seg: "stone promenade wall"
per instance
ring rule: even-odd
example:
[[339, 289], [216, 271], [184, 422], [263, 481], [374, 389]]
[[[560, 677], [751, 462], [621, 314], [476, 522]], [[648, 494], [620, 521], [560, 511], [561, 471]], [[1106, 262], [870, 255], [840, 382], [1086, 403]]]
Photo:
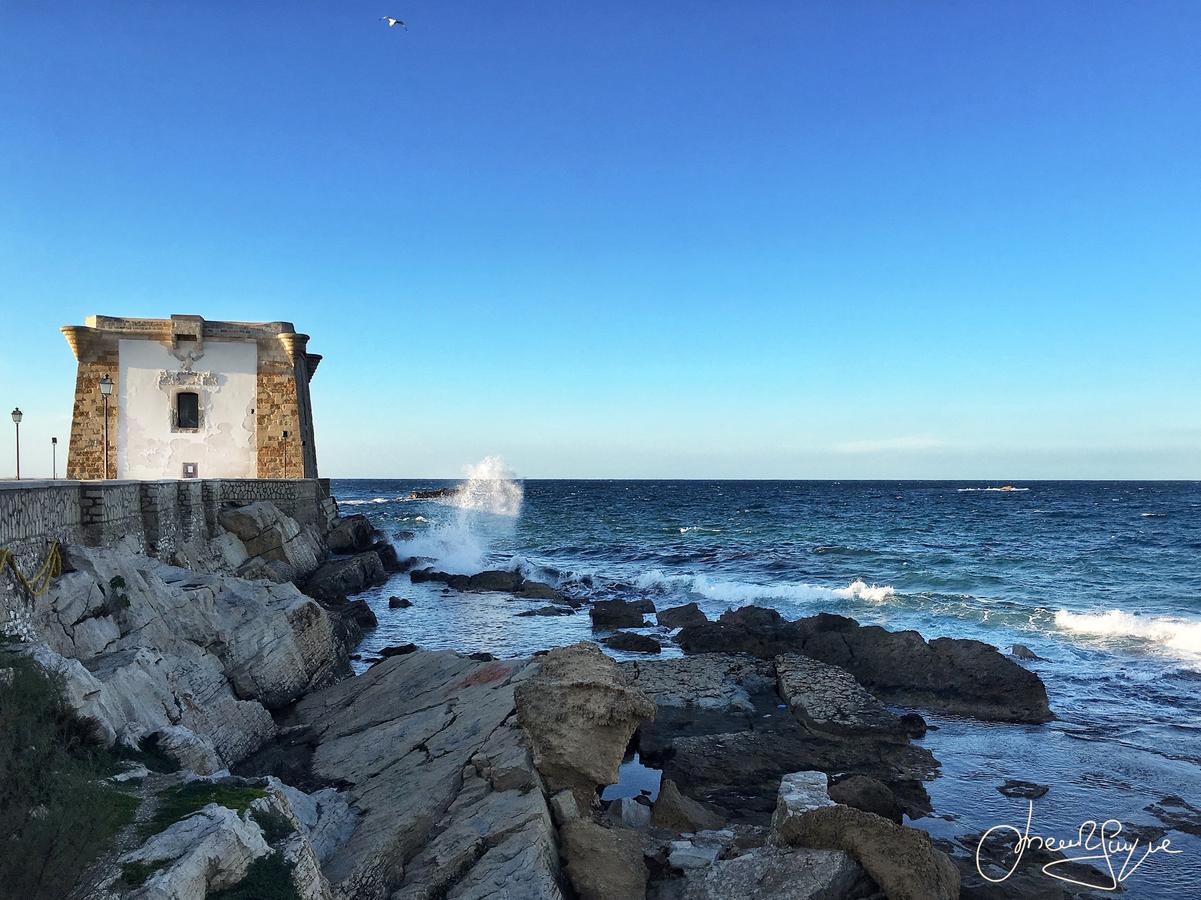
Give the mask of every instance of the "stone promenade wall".
[[268, 500], [302, 524], [312, 526], [324, 533], [338, 513], [326, 480], [209, 479], [205, 480], [139, 481], [0, 481], [0, 547], [11, 551], [25, 574], [33, 574], [53, 541], [101, 546], [132, 540], [142, 551], [167, 559], [184, 543], [216, 535], [218, 514], [223, 505]]
[[[118, 545], [183, 565], [191, 554], [219, 533], [218, 513], [225, 504], [241, 505], [261, 500], [270, 501], [296, 520], [325, 534], [338, 516], [337, 507], [329, 492], [328, 480], [212, 479], [159, 481], [0, 481], [0, 548], [11, 552], [20, 571], [29, 579], [39, 570], [54, 540], [65, 545], [109, 546]], [[0, 571], [0, 634], [22, 634], [24, 621], [29, 615], [29, 599], [10, 571]]]

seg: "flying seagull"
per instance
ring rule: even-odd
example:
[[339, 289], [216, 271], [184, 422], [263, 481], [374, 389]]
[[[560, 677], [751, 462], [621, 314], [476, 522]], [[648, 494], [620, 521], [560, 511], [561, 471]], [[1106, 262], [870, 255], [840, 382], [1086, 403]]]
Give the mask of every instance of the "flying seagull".
[[381, 21], [386, 21], [389, 27], [399, 26], [406, 30], [408, 30], [407, 24], [403, 21], [393, 17], [388, 16], [380, 17]]

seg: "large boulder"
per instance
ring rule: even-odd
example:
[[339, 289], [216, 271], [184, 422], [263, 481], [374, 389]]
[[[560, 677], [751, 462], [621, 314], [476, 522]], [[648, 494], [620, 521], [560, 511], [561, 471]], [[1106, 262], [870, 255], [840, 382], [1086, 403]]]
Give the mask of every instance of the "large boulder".
[[659, 611], [656, 616], [658, 624], [663, 627], [671, 629], [680, 628], [691, 625], [708, 623], [707, 617], [695, 602], [691, 602], [685, 605], [673, 607]]
[[892, 632], [878, 626], [861, 626], [853, 619], [825, 613], [793, 622], [785, 621], [774, 611], [747, 606], [722, 621], [685, 627], [676, 638], [686, 653], [744, 652], [766, 659], [797, 653], [845, 669], [879, 699], [895, 705], [924, 707], [988, 720], [1040, 723], [1052, 718], [1045, 687], [1035, 672], [1028, 671], [990, 645], [974, 640], [939, 638], [927, 642], [915, 631]]
[[564, 603], [565, 599], [561, 592], [552, 586], [543, 582], [531, 580], [526, 580], [521, 585], [518, 596], [524, 599], [543, 600], [558, 603]]
[[659, 654], [663, 647], [654, 637], [633, 632], [622, 631], [602, 640], [602, 643], [609, 648], [620, 651]]
[[636, 832], [623, 828], [605, 828], [587, 819], [579, 818], [567, 822], [561, 830], [562, 854], [566, 862], [566, 874], [580, 900], [641, 900], [645, 899], [648, 874], [643, 857], [642, 844]]
[[850, 854], [866, 871], [890, 900], [958, 900], [960, 885], [959, 871], [946, 854], [935, 848], [929, 835], [923, 831], [897, 824], [874, 814], [842, 805], [836, 805], [816, 809], [788, 819], [781, 825], [776, 835], [783, 845], [845, 851]]
[[518, 571], [488, 570], [468, 577], [464, 590], [472, 592], [502, 592], [511, 593], [519, 591], [523, 584], [523, 578]]
[[875, 814], [900, 824], [903, 820], [903, 812], [892, 790], [878, 779], [864, 775], [852, 775], [830, 784], [828, 797], [835, 802]]
[[[270, 710], [282, 708], [307, 692], [350, 675], [348, 655], [327, 612], [289, 583], [279, 584], [181, 569], [142, 555], [111, 550], [71, 547], [65, 559], [71, 570], [37, 600], [33, 620], [40, 642], [29, 643], [26, 651], [45, 667], [63, 674], [70, 703], [81, 713], [96, 719], [109, 742], [132, 729], [143, 735], [178, 726], [214, 748], [225, 766], [251, 753], [276, 733]], [[106, 620], [109, 635], [100, 647], [91, 620]]]
[[642, 604], [621, 600], [611, 600], [609, 601], [598, 601], [593, 604], [589, 612], [594, 630], [612, 630], [631, 627], [643, 627], [646, 623], [643, 615], [645, 608]]
[[371, 586], [378, 586], [387, 582], [387, 573], [378, 553], [368, 550], [346, 558], [333, 559], [324, 563], [303, 583], [302, 588], [307, 595], [319, 600], [328, 602], [342, 600]]
[[634, 732], [642, 720], [652, 717], [656, 707], [644, 694], [627, 684], [616, 664], [593, 643], [583, 642], [554, 650], [539, 659], [537, 674], [517, 686], [515, 694], [518, 720], [530, 739], [536, 764], [552, 793], [570, 787], [582, 809], [588, 809], [596, 797], [597, 787], [617, 782], [618, 770]]
[[366, 516], [360, 514], [340, 517], [325, 537], [330, 551], [339, 554], [350, 554], [366, 550], [372, 545], [375, 534], [375, 529]]
[[249, 577], [265, 577], [275, 581], [299, 581], [315, 570], [324, 556], [324, 551], [319, 538], [269, 502], [260, 501], [242, 506], [223, 509], [218, 513], [218, 520], [222, 528], [236, 536], [244, 546], [247, 559], [240, 565], [238, 573]]

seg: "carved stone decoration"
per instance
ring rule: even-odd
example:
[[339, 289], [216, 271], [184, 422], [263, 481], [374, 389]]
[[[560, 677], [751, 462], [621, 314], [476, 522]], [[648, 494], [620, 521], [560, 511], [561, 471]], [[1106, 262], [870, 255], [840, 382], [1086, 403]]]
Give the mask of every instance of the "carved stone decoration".
[[159, 387], [216, 387], [218, 383], [218, 378], [212, 371], [199, 372], [160, 370], [157, 382]]

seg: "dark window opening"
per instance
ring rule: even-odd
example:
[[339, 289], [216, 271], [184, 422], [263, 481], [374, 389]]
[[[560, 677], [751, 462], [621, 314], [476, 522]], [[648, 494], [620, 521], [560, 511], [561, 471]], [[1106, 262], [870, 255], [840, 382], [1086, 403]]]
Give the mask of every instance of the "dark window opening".
[[198, 394], [193, 392], [180, 392], [176, 398], [176, 427], [182, 429], [194, 429], [199, 427], [199, 409]]

